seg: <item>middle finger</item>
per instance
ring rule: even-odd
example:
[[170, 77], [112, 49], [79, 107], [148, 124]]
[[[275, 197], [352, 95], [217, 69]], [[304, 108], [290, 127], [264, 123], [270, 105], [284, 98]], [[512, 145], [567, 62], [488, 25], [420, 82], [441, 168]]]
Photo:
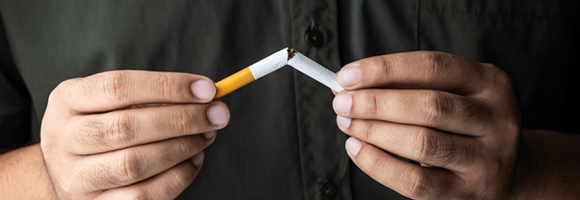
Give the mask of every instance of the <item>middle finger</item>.
[[76, 154], [94, 154], [167, 139], [187, 135], [201, 133], [219, 129], [224, 127], [229, 120], [229, 110], [223, 102], [217, 101], [209, 104], [183, 104], [140, 108], [114, 111], [113, 112], [84, 116], [79, 116], [74, 121], [71, 130], [73, 131], [72, 136], [74, 141], [69, 150]]
[[447, 133], [424, 127], [400, 124], [374, 120], [369, 120], [353, 119], [346, 128], [343, 120], [349, 120], [338, 116], [337, 121], [342, 131], [349, 135], [357, 138], [387, 151], [412, 160], [432, 166], [460, 171], [473, 164], [479, 156], [479, 150], [482, 145], [480, 141], [473, 137]]
[[485, 105], [480, 101], [470, 98], [441, 91], [425, 90], [397, 90], [375, 89], [360, 90], [340, 93], [335, 98], [333, 104], [336, 113], [341, 116], [351, 118], [380, 120], [428, 127], [449, 132], [474, 136], [480, 136], [484, 129], [491, 121], [491, 115]]

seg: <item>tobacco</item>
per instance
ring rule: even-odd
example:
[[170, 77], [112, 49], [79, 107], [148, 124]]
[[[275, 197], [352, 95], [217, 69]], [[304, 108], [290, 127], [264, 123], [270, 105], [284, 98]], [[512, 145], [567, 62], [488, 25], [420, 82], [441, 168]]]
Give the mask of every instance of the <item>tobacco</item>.
[[288, 56], [287, 60], [290, 60], [291, 59], [296, 55], [297, 51], [292, 48], [288, 48]]

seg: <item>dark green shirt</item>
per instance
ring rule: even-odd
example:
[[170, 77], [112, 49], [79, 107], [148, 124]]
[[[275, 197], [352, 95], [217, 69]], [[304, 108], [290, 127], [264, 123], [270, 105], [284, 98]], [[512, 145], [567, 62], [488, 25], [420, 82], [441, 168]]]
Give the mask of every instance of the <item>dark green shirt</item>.
[[[64, 80], [115, 69], [136, 69], [185, 72], [205, 75], [217, 81], [284, 47], [291, 46], [335, 72], [349, 62], [371, 56], [415, 50], [438, 50], [456, 54], [481, 62], [493, 63], [509, 73], [512, 78], [520, 104], [524, 127], [577, 132], [578, 104], [571, 98], [578, 89], [578, 34], [578, 0], [536, 0], [520, 1], [498, 0], [417, 0], [357, 1], [267, 0], [261, 1], [239, 0], [203, 1], [106, 0], [90, 1], [68, 0], [0, 0], [0, 149], [39, 141], [40, 122], [51, 90]], [[224, 97], [231, 110], [231, 123], [219, 133], [215, 143], [207, 149], [204, 167], [193, 183], [179, 198], [216, 199], [381, 199], [402, 197], [371, 179], [350, 162], [344, 150], [345, 135], [337, 129], [331, 103], [334, 96], [329, 89], [291, 68], [284, 68]]]

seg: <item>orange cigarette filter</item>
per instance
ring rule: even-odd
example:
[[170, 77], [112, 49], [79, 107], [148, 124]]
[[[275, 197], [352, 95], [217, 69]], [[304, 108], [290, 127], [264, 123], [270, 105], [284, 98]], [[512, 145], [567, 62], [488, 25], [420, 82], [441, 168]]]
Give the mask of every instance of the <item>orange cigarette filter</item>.
[[249, 67], [247, 67], [243, 69], [218, 82], [216, 84], [216, 89], [217, 89], [215, 98], [213, 99], [217, 99], [245, 85], [246, 85], [255, 80], [253, 75]]
[[295, 54], [294, 50], [290, 48], [285, 48], [249, 66], [239, 71], [216, 83], [216, 95], [214, 99], [217, 99], [231, 92], [260, 78], [285, 66], [288, 59]]
[[295, 69], [307, 75], [328, 87], [337, 92], [344, 90], [338, 82], [336, 73], [331, 71], [291, 48], [285, 48], [238, 72], [216, 83], [217, 90], [215, 99], [217, 99], [260, 78], [273, 72], [287, 65], [291, 66]]

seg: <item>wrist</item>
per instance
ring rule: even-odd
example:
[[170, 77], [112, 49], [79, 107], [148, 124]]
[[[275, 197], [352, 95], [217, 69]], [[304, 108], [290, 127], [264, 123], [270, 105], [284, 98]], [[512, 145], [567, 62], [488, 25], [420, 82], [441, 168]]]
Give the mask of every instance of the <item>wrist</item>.
[[0, 155], [0, 183], [0, 190], [3, 195], [2, 198], [11, 199], [57, 199], [55, 194], [53, 185], [48, 173], [44, 160], [44, 158], [39, 144], [35, 144], [27, 147], [25, 147]]
[[580, 152], [576, 147], [579, 141], [578, 136], [574, 135], [550, 131], [523, 129], [521, 136], [518, 155], [514, 169], [513, 177], [509, 189], [507, 199], [570, 199], [579, 198], [577, 189], [580, 185], [580, 178], [575, 171], [580, 164], [580, 162], [575, 158]]

